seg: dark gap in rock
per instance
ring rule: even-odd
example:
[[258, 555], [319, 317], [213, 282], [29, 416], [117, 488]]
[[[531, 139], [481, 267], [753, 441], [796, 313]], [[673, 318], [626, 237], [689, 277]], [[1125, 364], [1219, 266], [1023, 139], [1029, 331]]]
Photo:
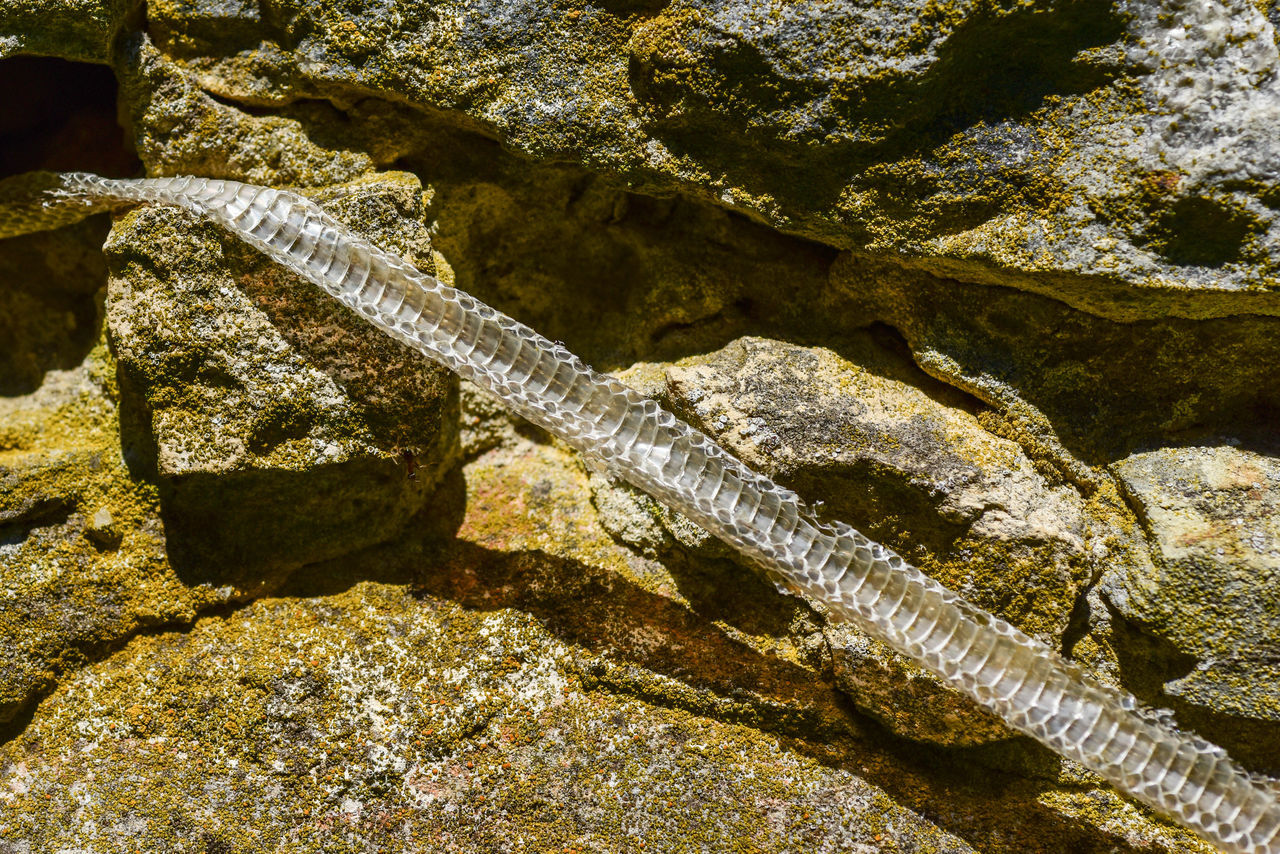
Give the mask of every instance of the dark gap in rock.
[[902, 372], [910, 377], [909, 384], [924, 391], [928, 396], [946, 407], [958, 409], [972, 415], [994, 411], [987, 403], [955, 385], [944, 382], [925, 372], [919, 365], [906, 338], [897, 328], [886, 322], [876, 321], [866, 328], [873, 343], [887, 353], [897, 358], [902, 367]]
[[1088, 599], [1090, 588], [1085, 588], [1079, 592], [1069, 617], [1067, 625], [1063, 632], [1059, 652], [1066, 658], [1070, 659], [1077, 644], [1089, 634], [1093, 624], [1091, 607]]
[[37, 169], [90, 171], [115, 176], [137, 175], [142, 168], [117, 121], [117, 83], [108, 67], [51, 58], [19, 56], [0, 60], [0, 177]]
[[[0, 241], [0, 341], [0, 395], [22, 395], [38, 389], [48, 370], [71, 368], [81, 363], [97, 338], [101, 314], [101, 292], [107, 278], [100, 249], [109, 227], [105, 215], [53, 232], [40, 232]], [[117, 83], [108, 67], [55, 59], [20, 56], [0, 60], [0, 177], [35, 170], [88, 170], [110, 175], [134, 175], [141, 168], [116, 120]]]
[[837, 252], [826, 245], [781, 233], [740, 212], [685, 195], [652, 195], [632, 190], [618, 180], [590, 173], [574, 163], [530, 162], [469, 131], [435, 125], [425, 136], [418, 153], [395, 162], [395, 167], [416, 173], [435, 191], [429, 216], [438, 223], [433, 242], [452, 266], [457, 286], [552, 338], [562, 341], [599, 369], [623, 368], [642, 360], [668, 361], [717, 349], [746, 333], [783, 338], [788, 327], [811, 328], [814, 314], [808, 309], [818, 298]]
[[0, 546], [15, 545], [21, 543], [37, 528], [54, 526], [65, 523], [73, 508], [69, 500], [59, 497], [47, 496], [38, 500], [24, 511], [16, 515], [5, 518], [0, 513]]
[[[280, 103], [271, 103], [265, 104], [249, 99], [229, 97], [206, 89], [201, 89], [203, 95], [218, 104], [249, 116], [257, 117], [272, 116], [278, 115], [284, 105]], [[326, 101], [321, 103], [329, 107], [333, 107], [330, 103]], [[296, 101], [288, 101], [289, 104], [299, 103]]]
[[613, 15], [619, 17], [629, 17], [633, 15], [648, 17], [656, 15], [670, 5], [670, 0], [597, 0], [597, 5]]

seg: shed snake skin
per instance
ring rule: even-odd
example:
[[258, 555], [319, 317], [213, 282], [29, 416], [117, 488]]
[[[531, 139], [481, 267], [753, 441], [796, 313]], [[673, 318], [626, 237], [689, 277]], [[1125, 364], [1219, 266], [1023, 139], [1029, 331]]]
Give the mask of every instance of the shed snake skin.
[[282, 265], [309, 280], [386, 332], [497, 396], [508, 408], [606, 465], [611, 472], [684, 514], [761, 565], [775, 581], [824, 605], [833, 619], [845, 620], [904, 654], [1027, 735], [1097, 773], [1120, 789], [1193, 830], [1226, 853], [1280, 854], [1280, 801], [1274, 789], [1251, 780], [1219, 750], [1139, 713], [1135, 698], [1101, 683], [1042, 643], [964, 600], [846, 524], [822, 522], [797, 496], [746, 467], [709, 438], [617, 380], [590, 369], [563, 346], [367, 242], [298, 194], [229, 181], [199, 178], [109, 179], [89, 174], [33, 173], [0, 183], [0, 237], [57, 227], [115, 206], [142, 203], [178, 205], [217, 222]]

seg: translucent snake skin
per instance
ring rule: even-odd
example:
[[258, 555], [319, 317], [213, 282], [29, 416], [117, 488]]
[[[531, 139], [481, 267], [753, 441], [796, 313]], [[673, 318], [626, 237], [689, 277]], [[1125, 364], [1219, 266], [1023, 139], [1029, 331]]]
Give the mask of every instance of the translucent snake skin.
[[793, 494], [747, 468], [707, 437], [613, 378], [594, 372], [566, 349], [460, 291], [444, 285], [350, 232], [311, 202], [295, 194], [230, 181], [194, 178], [115, 180], [84, 174], [35, 173], [0, 184], [0, 237], [62, 225], [115, 205], [146, 202], [176, 205], [206, 216], [320, 287], [385, 331], [497, 396], [514, 411], [606, 465], [615, 474], [685, 514], [759, 563], [775, 580], [824, 604], [834, 619], [845, 620], [911, 658], [1027, 734], [1193, 830], [1224, 851], [1280, 854], [1280, 802], [1273, 788], [1252, 781], [1219, 750], [1138, 713], [1135, 699], [1099, 682], [1043, 644], [967, 602], [848, 526], [823, 522]]

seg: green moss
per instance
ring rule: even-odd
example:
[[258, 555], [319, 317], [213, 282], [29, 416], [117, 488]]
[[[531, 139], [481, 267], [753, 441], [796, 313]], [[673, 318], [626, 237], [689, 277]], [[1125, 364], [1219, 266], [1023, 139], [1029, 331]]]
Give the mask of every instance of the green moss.
[[6, 44], [3, 52], [22, 53], [58, 57], [69, 60], [109, 64], [114, 40], [124, 25], [132, 3], [127, 0], [14, 0], [0, 8], [0, 33], [13, 40], [13, 44]]
[[191, 621], [198, 609], [222, 600], [214, 591], [189, 588], [179, 580], [164, 558], [156, 485], [131, 474], [120, 454], [115, 408], [108, 395], [115, 362], [104, 343], [98, 343], [81, 368], [61, 378], [62, 387], [10, 401], [4, 413], [12, 450], [0, 455], [4, 484], [0, 513], [6, 535], [16, 540], [4, 562], [3, 582], [13, 602], [0, 619], [0, 634], [12, 643], [12, 662], [0, 684], [0, 718], [10, 718], [51, 688], [60, 674], [121, 643], [142, 627]]

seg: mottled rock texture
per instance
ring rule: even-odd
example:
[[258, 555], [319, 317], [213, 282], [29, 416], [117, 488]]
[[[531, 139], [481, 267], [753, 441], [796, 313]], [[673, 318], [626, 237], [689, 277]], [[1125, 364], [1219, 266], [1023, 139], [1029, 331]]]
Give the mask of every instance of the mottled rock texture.
[[[250, 595], [275, 586], [281, 572], [380, 542], [394, 535], [423, 504], [444, 469], [456, 462], [457, 426], [456, 378], [383, 335], [315, 288], [305, 289], [270, 261], [213, 225], [174, 208], [139, 211], [118, 223], [105, 249], [112, 271], [106, 325], [117, 356], [126, 424], [125, 443], [144, 469], [153, 463], [169, 528], [170, 556], [190, 575], [232, 585]], [[391, 175], [316, 195], [339, 216], [358, 223], [371, 238], [433, 271], [422, 215], [422, 189], [411, 176]]]
[[[302, 188], [350, 225], [628, 379], [791, 488], [896, 548], [936, 577], [1187, 723], [1261, 773], [1280, 773], [1280, 564], [1278, 556], [1280, 293], [1280, 94], [1273, 6], [1240, 2], [768, 2], [764, 0], [364, 3], [341, 0], [15, 0], [0, 7], [0, 167], [197, 174]], [[773, 587], [683, 519], [608, 479], [479, 395], [369, 330], [212, 226], [172, 209], [142, 209], [0, 246], [0, 851], [480, 850], [613, 851], [1184, 851], [1205, 849], [1083, 772], [1032, 746], [904, 660]]]
[[[1229, 443], [1216, 446], [1172, 447], [1133, 455], [1114, 465], [1155, 553], [1153, 565], [1116, 568], [1104, 580], [1103, 589], [1130, 617], [1165, 643], [1151, 650], [1150, 658], [1166, 666], [1164, 693], [1172, 699], [1181, 716], [1205, 730], [1218, 730], [1223, 743], [1265, 765], [1280, 754], [1275, 722], [1280, 719], [1280, 514], [1280, 465], [1275, 458]], [[1143, 647], [1137, 643], [1126, 654], [1141, 655]], [[1130, 667], [1151, 672], [1149, 663]]]

